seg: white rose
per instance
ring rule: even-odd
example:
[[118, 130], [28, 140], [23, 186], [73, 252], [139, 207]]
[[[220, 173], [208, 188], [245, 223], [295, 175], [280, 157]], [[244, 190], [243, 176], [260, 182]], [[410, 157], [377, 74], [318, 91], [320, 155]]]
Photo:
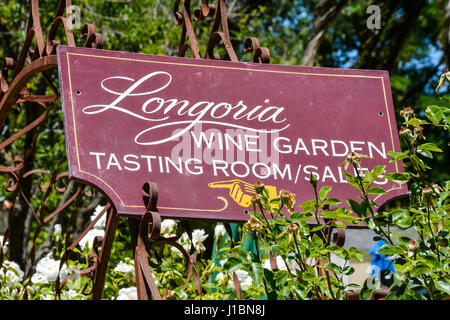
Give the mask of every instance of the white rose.
[[43, 284], [48, 283], [47, 278], [43, 275], [39, 273], [34, 273], [31, 278], [31, 282], [34, 284]]
[[3, 242], [4, 236], [0, 235], [0, 246], [3, 246], [3, 250], [4, 254], [7, 249], [7, 247], [9, 243], [7, 240], [6, 243], [3, 245]]
[[252, 286], [253, 282], [252, 278], [249, 276], [247, 277], [241, 282], [240, 283], [241, 289], [243, 290], [247, 290]]
[[137, 300], [137, 291], [136, 287], [131, 287], [127, 288], [123, 288], [119, 290], [119, 294], [116, 300]]
[[[107, 215], [107, 213], [104, 213], [103, 215], [97, 222], [94, 226], [94, 228], [99, 229], [104, 229], [106, 225]], [[96, 207], [95, 211], [91, 217], [91, 221], [95, 220], [96, 217], [101, 213], [104, 208], [104, 206], [100, 206], [100, 205]]]
[[12, 261], [5, 260], [1, 269], [0, 270], [0, 276], [2, 277], [6, 277], [8, 280], [8, 284], [10, 288], [12, 288], [16, 286], [19, 281], [21, 281], [24, 275], [23, 271], [21, 270], [19, 265], [16, 263]]
[[96, 236], [104, 237], [105, 233], [105, 231], [104, 230], [96, 229], [92, 229], [80, 240], [79, 244], [81, 248], [81, 250], [84, 250], [87, 243], [89, 249], [93, 247], [93, 243]]
[[161, 224], [161, 231], [160, 231], [163, 236], [168, 237], [172, 236], [176, 230], [177, 226], [177, 222], [175, 220], [169, 219], [164, 219]]
[[192, 236], [194, 246], [196, 251], [199, 253], [204, 252], [202, 251], [206, 250], [205, 246], [203, 244], [204, 241], [208, 236], [203, 229], [197, 229], [193, 231]]
[[227, 259], [223, 259], [219, 260], [219, 263], [222, 268], [223, 268], [224, 265], [227, 261]]
[[[236, 274], [240, 283], [241, 288], [242, 290], [246, 290], [250, 288], [253, 282], [252, 279], [246, 271], [242, 270], [239, 270], [235, 271]], [[232, 281], [230, 281], [231, 283], [232, 285]]]
[[62, 232], [62, 228], [60, 224], [55, 224], [54, 229], [54, 234], [57, 235], [61, 235]]
[[215, 282], [218, 284], [224, 284], [224, 281], [225, 283], [227, 277], [224, 273], [220, 272], [216, 275], [215, 280]]
[[[208, 236], [203, 229], [197, 229], [192, 232], [192, 238], [193, 244], [195, 248], [195, 251], [199, 253], [203, 252], [206, 249], [203, 244], [204, 241]], [[182, 234], [182, 235], [178, 241], [189, 254], [191, 244], [191, 240], [186, 232]]]
[[67, 290], [69, 291], [63, 291], [61, 295], [61, 300], [73, 300], [77, 298], [83, 298], [85, 297], [74, 290], [72, 289]]
[[[177, 242], [182, 245], [185, 251], [189, 253], [190, 252], [191, 242], [189, 237], [187, 233], [185, 231]], [[182, 256], [181, 252], [177, 249], [174, 247], [172, 247], [172, 252], [176, 253], [177, 255]]]
[[221, 224], [217, 224], [214, 231], [214, 237], [217, 241], [218, 240], [226, 235], [226, 230], [225, 226]]
[[[252, 286], [253, 282], [252, 278], [250, 277], [249, 273], [243, 270], [237, 270], [235, 272], [239, 282], [242, 290], [247, 290]], [[215, 279], [218, 284], [223, 284], [227, 278], [227, 276], [222, 273], [218, 273]], [[234, 288], [234, 282], [233, 282], [231, 274], [230, 274], [228, 283], [227, 284], [227, 288]]]
[[126, 274], [130, 274], [135, 275], [135, 272], [134, 261], [131, 260], [130, 263], [124, 262], [125, 261], [120, 261], [118, 265], [114, 268], [114, 271]]
[[190, 244], [190, 239], [187, 233], [185, 231], [181, 236], [179, 240], [180, 244], [186, 244], [186, 243]]
[[34, 283], [47, 283], [55, 281], [59, 273], [61, 278], [65, 278], [67, 274], [66, 267], [65, 265], [62, 266], [61, 271], [59, 271], [60, 261], [58, 260], [54, 260], [50, 257], [50, 253], [48, 256], [41, 259], [36, 266], [36, 274], [32, 277], [31, 281]]

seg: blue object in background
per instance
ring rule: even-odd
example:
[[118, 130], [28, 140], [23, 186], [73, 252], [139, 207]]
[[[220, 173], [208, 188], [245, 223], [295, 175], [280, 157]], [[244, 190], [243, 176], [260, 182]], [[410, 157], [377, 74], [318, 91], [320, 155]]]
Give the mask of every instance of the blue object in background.
[[383, 270], [388, 270], [394, 273], [395, 273], [395, 269], [393, 265], [393, 261], [389, 259], [392, 256], [388, 255], [378, 254], [378, 250], [383, 246], [387, 244], [387, 243], [382, 240], [380, 240], [371, 248], [372, 249], [368, 252], [373, 256], [371, 262], [372, 268], [370, 276], [374, 276], [375, 275], [379, 272]]

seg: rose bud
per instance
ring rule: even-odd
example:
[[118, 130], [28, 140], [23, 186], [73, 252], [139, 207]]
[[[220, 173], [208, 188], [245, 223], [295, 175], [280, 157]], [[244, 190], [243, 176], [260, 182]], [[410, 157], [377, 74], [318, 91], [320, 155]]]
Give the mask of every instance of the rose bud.
[[261, 222], [253, 217], [252, 217], [245, 223], [244, 227], [246, 231], [251, 233], [255, 232], [259, 232], [262, 231], [263, 227]]
[[263, 183], [260, 181], [259, 181], [254, 185], [255, 191], [258, 194], [262, 194], [264, 190], [264, 183]]

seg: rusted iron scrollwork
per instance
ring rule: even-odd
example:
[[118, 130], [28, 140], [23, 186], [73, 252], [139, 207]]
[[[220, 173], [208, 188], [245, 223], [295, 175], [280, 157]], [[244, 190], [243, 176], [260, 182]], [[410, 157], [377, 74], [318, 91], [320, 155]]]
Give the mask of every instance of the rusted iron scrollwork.
[[[214, 53], [214, 50], [220, 41], [221, 41], [227, 53], [229, 59], [236, 62], [239, 61], [231, 42], [228, 24], [227, 11], [225, 0], [218, 0], [217, 5], [210, 4], [208, 0], [202, 0], [200, 8], [195, 9], [191, 18], [191, 0], [176, 0], [173, 11], [173, 16], [175, 24], [182, 27], [178, 56], [184, 57], [189, 48], [194, 58], [201, 59], [212, 59], [219, 60], [223, 58], [219, 55]], [[214, 17], [213, 24], [207, 43], [206, 51], [203, 57], [201, 55], [196, 35], [192, 21], [202, 21], [210, 17]], [[263, 63], [270, 63], [270, 54], [268, 49], [260, 46], [259, 39], [252, 37], [245, 40], [244, 45], [244, 52], [251, 52], [253, 56], [252, 62]], [[180, 5], [181, 1], [183, 4], [182, 10], [180, 10]]]
[[[34, 158], [39, 137], [50, 115], [60, 97], [58, 86], [53, 81], [50, 72], [57, 69], [56, 47], [61, 44], [77, 46], [71, 27], [70, 0], [60, 0], [45, 40], [39, 15], [39, 0], [29, 0], [30, 12], [26, 34], [22, 49], [16, 60], [7, 56], [3, 61], [0, 77], [0, 128], [7, 126], [11, 114], [17, 115], [28, 110], [33, 110], [34, 117], [30, 117], [24, 127], [0, 141], [0, 159], [6, 163], [0, 167], [0, 175], [8, 178], [4, 187], [11, 203], [8, 207], [8, 223], [0, 248], [0, 268], [4, 260], [3, 246], [10, 239], [16, 241], [13, 227], [19, 218], [29, 212], [36, 226], [32, 239], [32, 244], [27, 253], [27, 266], [25, 279], [31, 278], [36, 258], [37, 246], [36, 241], [44, 228], [51, 232], [57, 218], [62, 214], [67, 215], [67, 227], [65, 233], [65, 250], [60, 260], [60, 270], [74, 254], [75, 249], [83, 238], [103, 216], [107, 217], [104, 237], [96, 237], [88, 261], [88, 267], [82, 270], [76, 270], [62, 279], [58, 276], [55, 289], [56, 296], [60, 297], [62, 289], [73, 274], [87, 277], [92, 280], [90, 288], [85, 287], [82, 292], [96, 299], [101, 299], [112, 246], [119, 219], [112, 204], [108, 203], [98, 215], [73, 239], [76, 220], [85, 199], [94, 202], [92, 188], [82, 183], [68, 179], [68, 173], [62, 169], [68, 164], [64, 156], [53, 169], [34, 168]], [[149, 182], [143, 186], [143, 199], [147, 211], [139, 218], [128, 218], [132, 238], [138, 295], [139, 299], [162, 299], [149, 268], [158, 268], [162, 262], [161, 256], [155, 249], [159, 244], [173, 246], [180, 251], [187, 263], [188, 273], [184, 288], [193, 280], [198, 293], [202, 296], [202, 285], [196, 267], [198, 257], [193, 244], [191, 227], [187, 221], [182, 221], [182, 233], [186, 233], [192, 242], [188, 253], [178, 241], [182, 234], [167, 238], [160, 236], [161, 219], [157, 207], [157, 183]], [[225, 0], [217, 0], [214, 5], [207, 0], [197, 1], [199, 8], [191, 10], [191, 0], [174, 0], [173, 13], [175, 24], [182, 27], [178, 56], [185, 57], [189, 50], [194, 58], [239, 61], [230, 37]], [[244, 53], [252, 54], [252, 61], [258, 63], [270, 63], [269, 49], [260, 46], [259, 39], [249, 38], [244, 41]], [[102, 49], [104, 41], [102, 35], [96, 32], [93, 25], [85, 24], [80, 35], [85, 47]], [[209, 19], [212, 23], [205, 52], [201, 55], [193, 24], [197, 21], [204, 21]], [[41, 177], [36, 187], [44, 192], [37, 209], [30, 198], [30, 185], [37, 177]], [[5, 157], [4, 153], [11, 153], [13, 144], [25, 139], [25, 146], [21, 153]], [[62, 197], [57, 208], [51, 208], [47, 201], [54, 190]], [[28, 84], [37, 79], [43, 84], [36, 93], [30, 91]], [[243, 298], [237, 276], [233, 273], [233, 281], [238, 297]], [[342, 232], [338, 230], [336, 245], [343, 245]], [[217, 52], [221, 44], [227, 55], [222, 58]], [[229, 224], [224, 225], [232, 241], [232, 233]], [[58, 30], [62, 30], [65, 38], [57, 40]], [[277, 268], [275, 255], [270, 260], [272, 267]], [[148, 256], [151, 250], [156, 263]], [[18, 212], [17, 207], [22, 203], [22, 211]]]
[[[71, 232], [83, 197], [89, 199], [92, 195], [82, 183], [71, 182], [75, 187], [68, 188], [68, 173], [61, 170], [66, 162], [66, 157], [62, 158], [54, 169], [46, 170], [39, 168], [33, 168], [33, 158], [37, 148], [38, 139], [59, 96], [58, 86], [53, 83], [49, 71], [57, 69], [56, 47], [62, 43], [74, 47], [76, 43], [71, 27], [70, 0], [61, 0], [58, 6], [45, 40], [39, 15], [39, 0], [30, 0], [29, 4], [30, 10], [25, 40], [17, 60], [7, 56], [3, 61], [0, 79], [0, 127], [5, 128], [8, 124], [8, 119], [11, 113], [18, 115], [26, 109], [32, 110], [36, 116], [28, 121], [24, 127], [7, 137], [3, 138], [0, 144], [1, 160], [7, 162], [4, 155], [11, 151], [14, 144], [25, 137], [25, 147], [22, 153], [13, 155], [9, 165], [0, 166], [0, 174], [9, 177], [5, 185], [5, 190], [9, 192], [8, 199], [11, 203], [8, 207], [8, 223], [0, 249], [0, 268], [5, 258], [3, 248], [6, 241], [21, 241], [14, 233], [13, 225], [30, 211], [36, 225], [32, 239], [32, 243], [26, 254], [27, 260], [25, 274], [25, 279], [31, 278], [36, 257], [37, 239], [45, 227], [53, 228], [57, 216], [63, 212], [70, 214], [66, 235], [66, 250], [61, 261], [60, 269], [72, 251], [103, 214], [108, 214], [105, 237], [95, 239], [94, 248], [89, 257], [89, 267], [85, 270], [76, 270], [75, 273], [88, 276], [94, 281], [90, 293], [95, 300], [101, 298], [106, 270], [118, 218], [110, 204], [108, 204], [100, 215], [82, 231], [75, 241], [71, 244]], [[93, 25], [88, 24], [83, 27], [81, 35], [86, 47], [103, 48], [103, 39], [100, 33], [96, 33]], [[37, 179], [35, 177], [40, 177], [36, 187], [44, 192], [37, 208], [31, 200], [28, 185]], [[62, 195], [60, 204], [55, 210], [46, 202], [53, 190]], [[42, 79], [44, 84], [35, 95], [27, 85], [37, 79]], [[67, 278], [62, 281], [58, 277], [55, 293], [59, 294]], [[56, 39], [59, 29], [63, 29], [64, 39]], [[25, 208], [18, 212], [16, 204], [24, 202]], [[51, 93], [47, 94], [49, 87]]]
[[176, 235], [168, 238], [160, 236], [161, 219], [157, 209], [158, 192], [156, 183], [148, 182], [143, 185], [143, 200], [146, 207], [146, 213], [140, 219], [132, 218], [129, 219], [131, 235], [134, 249], [135, 269], [137, 287], [138, 299], [143, 300], [152, 299], [162, 299], [148, 267], [158, 268], [162, 262], [160, 254], [156, 251], [154, 253], [157, 263], [150, 261], [148, 251], [151, 246], [155, 247], [159, 244], [174, 246], [183, 256], [187, 262], [188, 274], [185, 284], [184, 289], [186, 289], [188, 282], [193, 278], [199, 295], [202, 296], [202, 289], [199, 275], [196, 268], [197, 258], [193, 244], [192, 233], [189, 223], [182, 221], [182, 233], [186, 231], [191, 243], [189, 254], [181, 244], [177, 242], [182, 235]]

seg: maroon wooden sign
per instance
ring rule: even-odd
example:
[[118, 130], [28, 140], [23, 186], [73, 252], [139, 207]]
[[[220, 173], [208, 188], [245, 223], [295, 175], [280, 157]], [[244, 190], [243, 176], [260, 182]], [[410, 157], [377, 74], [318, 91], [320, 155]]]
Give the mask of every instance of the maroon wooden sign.
[[[389, 163], [388, 151], [400, 151], [388, 74], [384, 71], [340, 69], [240, 63], [159, 56], [62, 46], [58, 46], [58, 59], [70, 176], [97, 186], [112, 200], [119, 214], [142, 215], [145, 210], [142, 198], [142, 187], [145, 181], [157, 182], [159, 191], [158, 209], [163, 217], [233, 221], [243, 221], [249, 218], [243, 211], [250, 210], [254, 183], [261, 180], [269, 190], [271, 197], [276, 197], [282, 188], [297, 194], [297, 203], [314, 198], [313, 190], [309, 182], [310, 171], [317, 176], [319, 186], [330, 185], [333, 189], [329, 195], [343, 200], [357, 197], [355, 190], [346, 182], [342, 163], [350, 151], [370, 156], [363, 161], [363, 172], [381, 164], [387, 165], [386, 172], [403, 172], [402, 163]], [[373, 199], [379, 204], [406, 192], [405, 188], [381, 178], [375, 182], [389, 192]]]

